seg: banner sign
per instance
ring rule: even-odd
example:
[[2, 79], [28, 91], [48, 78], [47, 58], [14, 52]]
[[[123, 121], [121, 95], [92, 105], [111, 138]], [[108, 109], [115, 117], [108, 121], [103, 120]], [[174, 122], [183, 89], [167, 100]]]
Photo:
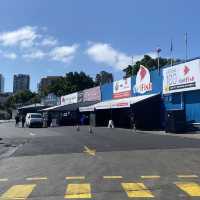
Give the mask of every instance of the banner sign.
[[115, 102], [111, 103], [111, 108], [123, 108], [130, 107], [130, 102], [128, 101], [123, 101], [119, 102]]
[[114, 81], [113, 84], [113, 98], [115, 99], [122, 98], [126, 98], [131, 96], [131, 79], [130, 77], [128, 78], [117, 81]]
[[89, 101], [101, 101], [101, 94], [100, 87], [98, 86], [96, 87], [84, 90], [83, 97], [84, 102]]
[[123, 100], [119, 100], [107, 101], [99, 103], [94, 106], [95, 108], [95, 109], [99, 110], [100, 109], [104, 109], [119, 108], [123, 108], [130, 107], [130, 101], [127, 99]]
[[79, 103], [83, 102], [84, 98], [84, 94], [83, 91], [79, 91], [78, 94], [78, 103]]
[[76, 103], [78, 102], [78, 92], [74, 92], [76, 93], [68, 94], [70, 95], [61, 96], [61, 105], [66, 105]]
[[187, 91], [200, 89], [200, 60], [198, 59], [185, 63], [184, 63], [167, 68], [163, 69], [163, 94], [166, 94], [178, 92]]
[[56, 106], [60, 104], [60, 98], [55, 95], [56, 94], [50, 93], [49, 94], [41, 99], [41, 103], [46, 106]]
[[152, 91], [152, 84], [150, 78], [150, 74], [148, 69], [142, 65], [140, 65], [140, 68], [137, 74], [136, 79], [136, 83], [133, 89], [134, 91], [134, 93], [138, 93], [143, 94], [147, 92]]

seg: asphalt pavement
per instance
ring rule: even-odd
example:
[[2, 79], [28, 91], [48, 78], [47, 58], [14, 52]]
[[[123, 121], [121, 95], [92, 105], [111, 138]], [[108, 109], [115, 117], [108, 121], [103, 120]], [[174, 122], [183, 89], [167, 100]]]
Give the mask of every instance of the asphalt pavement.
[[0, 159], [0, 199], [32, 199], [37, 200], [83, 199], [114, 200], [118, 199], [122, 200], [129, 199], [160, 199], [164, 200], [181, 199], [200, 199], [200, 174], [199, 170], [200, 162], [200, 140], [196, 139], [178, 137], [174, 137], [169, 135], [159, 135], [147, 133], [135, 133], [131, 130], [121, 129], [94, 128], [92, 135], [89, 131], [88, 127], [81, 127], [79, 132], [75, 127], [62, 127], [37, 129], [19, 128], [15, 128], [11, 122], [6, 124], [0, 124], [0, 135], [3, 139], [1, 142], [5, 149], [1, 154]]

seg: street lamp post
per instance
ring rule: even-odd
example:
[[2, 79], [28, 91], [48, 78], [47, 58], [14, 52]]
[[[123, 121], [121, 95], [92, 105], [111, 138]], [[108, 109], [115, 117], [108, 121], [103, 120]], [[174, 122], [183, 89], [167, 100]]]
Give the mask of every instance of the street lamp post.
[[158, 64], [157, 62], [158, 66], [158, 72], [160, 72], [160, 61], [159, 57], [160, 57], [161, 48], [157, 47], [159, 48], [156, 48], [157, 56], [157, 60]]

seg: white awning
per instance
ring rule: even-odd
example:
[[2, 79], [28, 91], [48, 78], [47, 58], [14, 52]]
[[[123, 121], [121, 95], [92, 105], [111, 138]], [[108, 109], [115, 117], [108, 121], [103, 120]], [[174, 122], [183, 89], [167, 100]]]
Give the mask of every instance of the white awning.
[[132, 97], [128, 98], [120, 99], [105, 101], [89, 106], [85, 107], [80, 107], [79, 110], [81, 112], [85, 112], [94, 111], [95, 109], [99, 110], [101, 109], [105, 109], [122, 108], [126, 108], [130, 107], [131, 104], [135, 104], [136, 103], [147, 99], [155, 96], [159, 95], [157, 92], [156, 94], [144, 95]]
[[80, 108], [78, 107], [82, 107], [86, 106], [89, 107], [89, 106], [94, 104], [97, 102], [79, 102], [81, 103], [76, 103], [65, 105], [60, 105], [51, 107], [44, 109], [42, 109], [43, 112], [54, 111], [74, 111], [78, 109]]

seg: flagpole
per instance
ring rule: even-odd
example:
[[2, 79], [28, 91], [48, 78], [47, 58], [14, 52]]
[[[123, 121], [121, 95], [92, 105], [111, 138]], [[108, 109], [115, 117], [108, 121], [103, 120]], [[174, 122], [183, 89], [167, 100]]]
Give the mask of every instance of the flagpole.
[[171, 38], [171, 41], [170, 51], [171, 57], [171, 66], [173, 66], [173, 42]]
[[186, 31], [185, 36], [185, 54], [186, 58], [185, 56], [185, 60], [187, 63], [188, 55], [188, 36]]
[[161, 48], [157, 47], [159, 48], [156, 48], [157, 56], [157, 60], [158, 68], [158, 72], [160, 72], [160, 57], [159, 59], [160, 56]]

